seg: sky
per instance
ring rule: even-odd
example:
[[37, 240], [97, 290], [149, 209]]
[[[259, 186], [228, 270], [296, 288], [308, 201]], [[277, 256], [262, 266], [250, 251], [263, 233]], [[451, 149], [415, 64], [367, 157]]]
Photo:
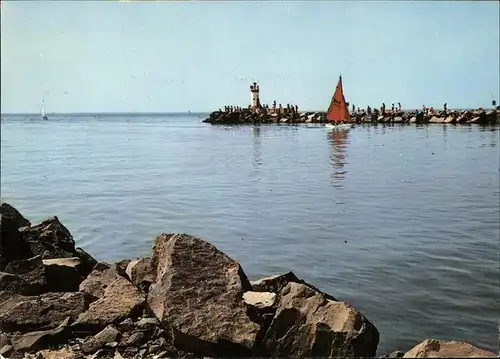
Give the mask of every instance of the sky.
[[249, 86], [254, 81], [259, 81], [261, 102], [295, 103], [303, 110], [326, 110], [341, 73], [346, 101], [361, 107], [401, 102], [403, 108], [420, 108], [424, 105], [441, 108], [446, 101], [449, 108], [491, 107], [492, 96], [499, 102], [499, 3], [495, 1], [480, 2], [412, 1], [284, 1], [113, 2], [107, 1], [8, 1], [1, 3], [1, 113], [36, 113], [43, 97], [47, 113], [106, 112], [207, 112], [229, 105], [249, 106], [250, 98]]

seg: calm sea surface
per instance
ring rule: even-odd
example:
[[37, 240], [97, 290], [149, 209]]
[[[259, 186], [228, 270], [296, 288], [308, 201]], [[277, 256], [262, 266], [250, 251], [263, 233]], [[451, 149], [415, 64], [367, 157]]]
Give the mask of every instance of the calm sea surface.
[[465, 340], [485, 349], [498, 351], [500, 203], [499, 184], [499, 127], [453, 126], [436, 125], [403, 127], [361, 126], [344, 133], [329, 134], [322, 128], [309, 128], [305, 126], [218, 127], [202, 124], [203, 115], [51, 115], [49, 121], [40, 121], [38, 117], [1, 115], [1, 198], [13, 205], [34, 223], [55, 214], [69, 228], [78, 244], [100, 259], [109, 261], [150, 255], [152, 238], [162, 232], [184, 232], [204, 238], [241, 263], [250, 279], [293, 270], [299, 276], [341, 300], [350, 302], [375, 324], [381, 334], [379, 353], [407, 349], [426, 338]]

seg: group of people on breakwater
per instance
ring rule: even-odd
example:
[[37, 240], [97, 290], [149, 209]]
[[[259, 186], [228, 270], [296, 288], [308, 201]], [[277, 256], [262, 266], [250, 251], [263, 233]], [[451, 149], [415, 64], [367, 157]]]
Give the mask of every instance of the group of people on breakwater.
[[[392, 107], [390, 110], [386, 108], [386, 104], [383, 102], [379, 109], [368, 106], [366, 109], [361, 109], [358, 105], [357, 109], [354, 104], [352, 104], [351, 113], [354, 114], [364, 114], [369, 115], [373, 114], [380, 115], [390, 115], [399, 114], [403, 113], [402, 107], [400, 102], [398, 102], [396, 107], [395, 103], [392, 103]], [[434, 107], [430, 107], [423, 105], [422, 108], [422, 113], [427, 116], [432, 116], [437, 112]], [[447, 103], [444, 103], [442, 113], [448, 113], [448, 108]], [[413, 111], [419, 113], [418, 109]], [[349, 103], [346, 104], [349, 106]]]
[[[266, 114], [274, 113], [281, 114], [299, 114], [298, 105], [288, 104], [284, 107], [280, 102], [278, 105], [276, 101], [274, 101], [271, 107], [267, 104], [260, 105], [260, 103], [258, 107], [252, 108], [250, 104], [246, 109], [255, 111], [256, 112]], [[240, 112], [244, 110], [244, 108], [239, 106], [224, 106], [224, 112], [227, 113]], [[221, 110], [218, 111], [222, 112]]]
[[[230, 113], [241, 112], [244, 110], [252, 110], [258, 113], [267, 114], [275, 113], [278, 114], [299, 114], [298, 106], [287, 104], [285, 108], [281, 103], [277, 104], [275, 100], [270, 108], [268, 104], [260, 105], [254, 109], [250, 105], [246, 108], [239, 106], [234, 106], [230, 105], [224, 106], [224, 112], [220, 108], [218, 112]], [[395, 115], [403, 113], [402, 106], [399, 101], [397, 104], [393, 103], [391, 109], [387, 109], [385, 102], [378, 108], [372, 108], [370, 105], [365, 108], [356, 107], [355, 104], [350, 105], [348, 102], [347, 107], [351, 106], [351, 114], [372, 115], [372, 114], [379, 115]], [[433, 116], [437, 111], [434, 107], [430, 107], [423, 105], [422, 108], [422, 113], [427, 116]], [[447, 103], [444, 103], [442, 112], [446, 114], [448, 110]], [[413, 111], [419, 113], [418, 109]]]

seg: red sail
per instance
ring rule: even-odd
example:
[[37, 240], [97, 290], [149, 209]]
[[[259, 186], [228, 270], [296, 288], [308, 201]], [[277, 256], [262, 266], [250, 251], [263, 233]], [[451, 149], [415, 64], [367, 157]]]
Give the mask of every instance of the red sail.
[[340, 75], [337, 86], [326, 115], [326, 119], [331, 122], [349, 121], [350, 117], [343, 93], [342, 84], [342, 79]]

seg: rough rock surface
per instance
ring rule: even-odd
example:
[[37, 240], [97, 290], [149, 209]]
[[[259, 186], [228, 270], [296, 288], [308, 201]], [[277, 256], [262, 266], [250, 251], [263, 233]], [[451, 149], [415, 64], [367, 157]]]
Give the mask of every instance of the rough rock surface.
[[30, 222], [23, 217], [15, 208], [4, 202], [0, 203], [0, 270], [3, 270], [8, 263], [14, 260], [25, 259], [33, 256], [26, 242], [21, 236], [19, 232], [19, 228], [30, 225]]
[[248, 291], [243, 294], [243, 299], [245, 303], [250, 306], [255, 307], [259, 309], [272, 308], [276, 301], [276, 297], [277, 297], [275, 293], [267, 292], [258, 292]]
[[76, 248], [75, 251], [75, 256], [77, 256], [80, 260], [80, 272], [83, 277], [87, 277], [90, 274], [97, 262], [93, 257], [84, 250], [81, 248]]
[[260, 279], [259, 280], [251, 281], [253, 291], [260, 292], [269, 292], [278, 293], [284, 288], [289, 284], [287, 283], [293, 282], [300, 283], [300, 279], [291, 271], [281, 275], [277, 275]]
[[239, 264], [221, 252], [214, 246], [200, 239], [184, 234], [163, 234], [155, 239], [151, 262], [153, 272], [156, 276], [155, 282], [150, 288], [148, 296], [148, 304], [153, 313], [163, 324], [173, 326], [176, 343], [199, 355], [214, 355], [223, 350], [228, 354], [237, 355], [248, 355], [254, 346], [260, 326], [251, 321], [246, 313], [246, 308], [242, 298], [243, 293], [251, 289], [251, 285]]
[[466, 342], [454, 341], [443, 341], [432, 339], [428, 339], [414, 347], [409, 351], [404, 354], [403, 358], [461, 358], [474, 357], [478, 358], [495, 357], [499, 357], [496, 354], [477, 348]]
[[80, 291], [87, 293], [92, 296], [96, 298], [101, 298], [104, 294], [107, 287], [116, 280], [122, 278], [118, 273], [116, 265], [110, 265], [106, 263], [99, 263], [93, 268], [95, 268], [88, 276], [79, 286]]
[[75, 293], [49, 293], [36, 296], [29, 296], [13, 295], [0, 299], [0, 331], [9, 332], [17, 331], [24, 332], [55, 328], [67, 317], [74, 319], [88, 308], [90, 300], [87, 294], [79, 292]]
[[328, 294], [323, 292], [314, 286], [300, 279], [291, 271], [284, 274], [267, 277], [257, 280], [251, 282], [252, 287], [253, 291], [260, 292], [267, 292], [280, 293], [288, 284], [292, 282], [302, 284], [307, 286], [315, 291], [323, 294], [327, 299], [335, 301], [337, 300], [334, 297]]
[[147, 291], [153, 282], [153, 275], [151, 271], [151, 267], [150, 258], [142, 258], [137, 260], [131, 261], [127, 266], [125, 271], [127, 276], [134, 285], [142, 290]]
[[22, 237], [28, 244], [34, 255], [41, 255], [43, 259], [61, 258], [68, 257], [73, 257], [75, 250], [75, 242], [69, 230], [59, 221], [58, 217], [52, 217], [35, 226], [21, 228], [20, 231]]
[[12, 261], [5, 267], [4, 272], [18, 276], [25, 284], [23, 292], [30, 295], [42, 294], [44, 291], [47, 284], [45, 269], [40, 255], [29, 259]]
[[145, 302], [145, 295], [124, 278], [120, 277], [111, 283], [106, 289], [103, 296], [99, 299], [91, 304], [86, 312], [80, 315], [73, 325], [76, 329], [90, 330], [90, 331], [102, 329], [108, 325], [118, 323], [128, 317], [133, 317], [138, 315]]
[[116, 328], [116, 327], [112, 325], [108, 325], [108, 326], [94, 336], [84, 341], [81, 346], [82, 353], [89, 354], [94, 353], [105, 346], [106, 344], [114, 342], [119, 339], [120, 333]]
[[79, 257], [73, 257], [69, 258], [60, 258], [43, 260], [43, 266], [44, 264], [47, 280], [47, 290], [51, 292], [67, 292], [78, 291], [79, 285], [82, 281], [83, 277], [80, 272], [81, 264]]
[[14, 351], [19, 352], [34, 351], [47, 348], [47, 347], [59, 344], [64, 344], [69, 338], [71, 334], [71, 331], [68, 325], [71, 317], [67, 317], [57, 328], [43, 331], [37, 331], [24, 334], [13, 339], [12, 343]]
[[36, 290], [33, 292], [31, 285], [27, 283], [22, 279], [18, 276], [10, 273], [0, 272], [0, 292], [10, 293], [11, 294], [20, 294], [25, 295], [36, 294]]
[[11, 223], [16, 229], [27, 226], [31, 226], [30, 221], [23, 217], [21, 213], [16, 209], [6, 202], [2, 202], [0, 205], [0, 220], [3, 224], [7, 221]]
[[346, 303], [328, 300], [323, 294], [317, 292], [305, 285], [291, 282], [283, 289], [276, 313], [269, 328], [264, 336], [262, 351], [266, 351], [269, 356], [292, 357], [330, 357], [334, 356], [353, 357], [368, 357], [375, 356], [379, 338], [379, 334], [376, 328], [364, 317], [357, 311]]

